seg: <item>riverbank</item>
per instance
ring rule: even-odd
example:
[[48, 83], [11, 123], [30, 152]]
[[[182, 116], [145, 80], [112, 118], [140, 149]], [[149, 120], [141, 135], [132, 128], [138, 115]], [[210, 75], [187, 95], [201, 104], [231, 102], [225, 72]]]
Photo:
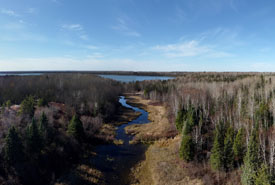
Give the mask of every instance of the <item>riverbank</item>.
[[152, 123], [141, 125], [130, 125], [125, 128], [126, 133], [135, 135], [131, 143], [135, 143], [144, 142], [151, 143], [147, 150], [145, 154], [145, 160], [139, 163], [131, 169], [132, 185], [145, 185], [149, 184], [162, 185], [166, 184], [177, 185], [183, 184], [190, 185], [200, 185], [204, 184], [201, 180], [194, 178], [189, 177], [190, 165], [184, 163], [179, 157], [179, 148], [181, 139], [179, 135], [176, 134], [174, 127], [168, 120], [165, 106], [152, 101], [143, 99], [139, 96], [132, 96], [134, 95], [128, 97], [129, 104], [133, 104], [137, 106], [141, 107], [146, 110], [149, 114], [148, 116], [151, 122]]
[[[85, 153], [81, 160], [74, 168], [70, 169], [61, 177], [52, 184], [59, 185], [69, 185], [78, 184], [87, 185], [98, 184], [105, 185], [110, 184], [110, 171], [117, 167], [112, 165], [115, 159], [111, 152], [107, 155], [103, 152], [98, 152], [97, 148], [105, 149], [110, 148], [110, 152], [114, 149], [115, 152], [118, 149], [116, 145], [123, 145], [123, 140], [119, 139], [118, 141], [116, 138], [117, 131], [119, 127], [138, 118], [141, 113], [135, 111], [129, 108], [121, 106], [113, 122], [103, 124], [99, 131], [93, 136], [100, 141], [97, 145], [86, 146]], [[105, 168], [109, 167], [110, 169]]]
[[167, 113], [165, 108], [166, 107], [158, 103], [150, 101], [151, 100], [142, 99], [141, 96], [135, 95], [129, 95], [128, 97], [127, 95], [128, 102], [129, 104], [140, 107], [147, 111], [149, 114], [148, 113], [148, 118], [151, 122], [147, 124], [135, 124], [125, 127], [125, 131], [127, 134], [134, 135], [134, 137], [131, 142], [131, 144], [136, 144], [141, 142], [146, 143], [151, 143], [162, 138], [169, 138], [173, 137], [177, 135], [177, 131], [174, 125], [175, 124], [170, 123], [167, 117]]
[[132, 109], [121, 106], [120, 106], [117, 114], [112, 122], [103, 124], [99, 131], [93, 136], [103, 143], [107, 143], [122, 144], [121, 141], [116, 140], [115, 138], [116, 134], [116, 130], [118, 126], [122, 125], [134, 120], [142, 114], [139, 112], [133, 111]]

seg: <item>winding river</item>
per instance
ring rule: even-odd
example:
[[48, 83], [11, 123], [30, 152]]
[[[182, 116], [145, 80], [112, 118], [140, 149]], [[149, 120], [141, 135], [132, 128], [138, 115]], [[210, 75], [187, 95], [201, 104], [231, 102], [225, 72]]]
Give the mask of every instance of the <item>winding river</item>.
[[94, 166], [98, 169], [104, 172], [107, 184], [111, 184], [124, 185], [129, 184], [130, 180], [129, 178], [130, 170], [135, 164], [144, 158], [144, 154], [147, 146], [143, 144], [130, 145], [129, 142], [133, 136], [126, 134], [124, 130], [125, 127], [132, 124], [142, 124], [149, 123], [148, 117], [148, 113], [142, 109], [129, 105], [126, 100], [124, 96], [120, 96], [119, 101], [122, 106], [132, 109], [137, 112], [140, 112], [141, 114], [139, 117], [132, 121], [122, 125], [117, 128], [116, 133], [116, 140], [123, 140], [123, 144], [119, 145], [109, 144], [97, 146], [95, 149], [97, 155], [91, 159]]

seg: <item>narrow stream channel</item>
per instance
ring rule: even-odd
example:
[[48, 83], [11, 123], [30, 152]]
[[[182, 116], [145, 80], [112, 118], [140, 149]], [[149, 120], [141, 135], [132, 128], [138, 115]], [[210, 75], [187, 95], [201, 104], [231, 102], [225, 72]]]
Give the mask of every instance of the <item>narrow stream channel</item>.
[[144, 154], [147, 146], [143, 144], [130, 145], [129, 141], [134, 137], [126, 134], [124, 130], [125, 127], [132, 124], [142, 124], [149, 123], [148, 117], [148, 113], [142, 109], [128, 105], [124, 96], [120, 96], [119, 101], [123, 106], [132, 109], [137, 112], [140, 112], [141, 114], [138, 118], [132, 121], [122, 125], [117, 128], [116, 135], [116, 140], [123, 140], [123, 144], [121, 145], [107, 144], [109, 145], [101, 145], [96, 147], [94, 151], [98, 154], [91, 159], [94, 166], [98, 169], [104, 172], [107, 184], [118, 185], [124, 185], [129, 184], [130, 180], [129, 178], [130, 170], [135, 164], [144, 158]]

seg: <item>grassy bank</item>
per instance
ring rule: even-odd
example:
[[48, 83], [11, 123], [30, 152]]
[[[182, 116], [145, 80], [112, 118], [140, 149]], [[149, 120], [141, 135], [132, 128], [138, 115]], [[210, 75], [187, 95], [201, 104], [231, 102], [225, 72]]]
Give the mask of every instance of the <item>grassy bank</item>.
[[149, 118], [152, 122], [148, 124], [127, 126], [125, 129], [127, 133], [135, 135], [133, 139], [132, 143], [145, 142], [151, 143], [145, 154], [145, 160], [141, 162], [131, 169], [132, 185], [145, 185], [149, 184], [162, 185], [166, 184], [173, 185], [178, 185], [183, 184], [187, 185], [218, 184], [240, 184], [239, 173], [238, 171], [233, 171], [229, 173], [219, 173], [219, 176], [214, 172], [211, 169], [208, 163], [187, 163], [182, 160], [179, 155], [179, 151], [181, 140], [181, 135], [174, 132], [172, 136], [173, 125], [168, 120], [165, 106], [158, 103], [143, 99], [139, 96], [129, 96], [128, 103], [144, 108], [149, 114]]
[[141, 142], [150, 143], [156, 140], [163, 138], [167, 138], [174, 137], [177, 133], [175, 126], [168, 121], [165, 107], [162, 105], [156, 102], [152, 102], [149, 100], [142, 99], [140, 96], [136, 96], [132, 95], [127, 97], [128, 99], [129, 104], [140, 107], [147, 111], [149, 113], [148, 118], [151, 122], [147, 124], [135, 124], [125, 127], [125, 131], [127, 134], [131, 134], [135, 136], [131, 142], [133, 144], [135, 144]]

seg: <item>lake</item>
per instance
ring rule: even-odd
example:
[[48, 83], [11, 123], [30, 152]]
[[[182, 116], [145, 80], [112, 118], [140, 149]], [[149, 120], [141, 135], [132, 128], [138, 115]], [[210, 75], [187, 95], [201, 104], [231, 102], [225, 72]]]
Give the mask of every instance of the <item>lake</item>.
[[0, 73], [0, 76], [35, 76], [42, 75], [42, 73]]
[[129, 75], [97, 75], [104, 78], [106, 78], [111, 79], [122, 82], [133, 82], [137, 81], [152, 80], [166, 80], [173, 79], [176, 77], [160, 76], [145, 76]]

